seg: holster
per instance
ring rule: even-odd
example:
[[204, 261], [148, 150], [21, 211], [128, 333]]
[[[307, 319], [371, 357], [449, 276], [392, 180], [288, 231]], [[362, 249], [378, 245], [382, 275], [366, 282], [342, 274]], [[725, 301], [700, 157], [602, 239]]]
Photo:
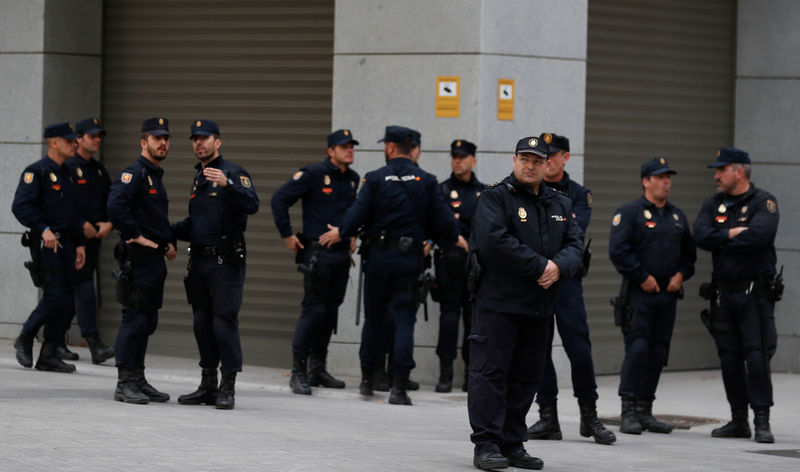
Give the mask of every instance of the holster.
[[31, 256], [31, 260], [24, 262], [24, 267], [28, 270], [35, 287], [41, 287], [45, 285], [46, 278], [41, 266], [39, 249], [41, 244], [41, 237], [30, 230], [23, 233], [21, 239], [22, 246], [29, 248]]
[[131, 275], [132, 269], [129, 263], [121, 262], [119, 270], [112, 270], [112, 277], [115, 281], [115, 293], [117, 302], [118, 302], [124, 306], [131, 306]]
[[479, 285], [482, 272], [482, 268], [480, 264], [477, 251], [470, 251], [468, 258], [467, 287], [470, 292], [475, 292]]
[[191, 276], [191, 271], [183, 279], [187, 299], [187, 303], [191, 305], [194, 311], [201, 309], [205, 309], [210, 308], [211, 303], [207, 292], [200, 287], [197, 287]]
[[633, 324], [633, 312], [630, 306], [630, 297], [629, 293], [630, 283], [629, 279], [623, 279], [618, 295], [610, 300], [610, 304], [614, 307], [614, 324], [622, 329], [623, 333], [629, 332]]
[[582, 264], [579, 273], [580, 277], [587, 277], [589, 269], [591, 264], [592, 252], [591, 248], [590, 248], [592, 240], [591, 241], [591, 237], [586, 244], [584, 250], [582, 260]]

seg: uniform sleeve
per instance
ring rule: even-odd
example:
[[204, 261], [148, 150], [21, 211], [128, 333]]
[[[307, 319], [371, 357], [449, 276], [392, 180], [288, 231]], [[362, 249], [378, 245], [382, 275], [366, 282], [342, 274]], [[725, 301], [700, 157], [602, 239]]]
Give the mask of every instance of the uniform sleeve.
[[115, 228], [119, 230], [123, 241], [136, 238], [141, 235], [132, 213], [132, 209], [141, 177], [137, 172], [127, 169], [120, 174], [111, 186], [107, 206], [109, 219]]
[[237, 168], [232, 171], [226, 176], [233, 182], [233, 186], [229, 183], [225, 188], [226, 192], [232, 196], [232, 204], [248, 215], [253, 215], [258, 211], [260, 204], [255, 188], [254, 184], [250, 175], [244, 168]]
[[291, 224], [289, 213], [289, 208], [301, 198], [308, 191], [311, 179], [308, 171], [300, 170], [294, 177], [285, 183], [272, 195], [271, 202], [271, 207], [275, 224], [282, 238], [289, 237], [294, 233]]
[[357, 195], [355, 202], [348, 209], [343, 218], [339, 228], [340, 236], [342, 238], [352, 237], [356, 235], [360, 227], [366, 223], [373, 197], [374, 174], [368, 172], [363, 181], [362, 186]]
[[[12, 212], [20, 223], [24, 226], [29, 228], [40, 235], [48, 225], [44, 220], [36, 204], [38, 198], [40, 181], [41, 177], [38, 172], [32, 169], [26, 169], [21, 176], [18, 185], [12, 205]], [[27, 176], [30, 182], [25, 181]]]
[[718, 249], [729, 241], [727, 228], [719, 228], [715, 225], [713, 207], [715, 203], [713, 199], [708, 199], [703, 204], [694, 224], [694, 238], [697, 246], [704, 250], [713, 251]]
[[729, 240], [725, 248], [725, 252], [732, 253], [745, 253], [762, 250], [771, 245], [775, 238], [777, 231], [779, 220], [779, 216], [776, 199], [772, 198], [768, 198], [757, 204], [754, 215], [747, 224], [747, 229]]
[[502, 267], [505, 271], [536, 279], [542, 275], [547, 264], [547, 259], [528, 246], [521, 243], [519, 239], [510, 233], [507, 225], [502, 197], [496, 192], [485, 192], [479, 197], [474, 217], [470, 241], [471, 245], [470, 250], [477, 250], [481, 263], [495, 267]]
[[626, 278], [640, 285], [650, 275], [643, 267], [636, 257], [634, 245], [635, 217], [632, 211], [627, 211], [623, 206], [616, 211], [612, 221], [609, 243], [609, 257], [616, 270]]
[[572, 212], [575, 216], [578, 225], [581, 231], [585, 234], [591, 219], [591, 212], [592, 210], [589, 201], [591, 198], [591, 194], [588, 189], [583, 189], [578, 195], [578, 197], [572, 206]]
[[441, 247], [448, 245], [453, 244], [457, 241], [459, 233], [458, 223], [446, 202], [443, 193], [444, 187], [440, 186], [433, 176], [433, 185], [431, 191], [432, 197], [433, 223], [433, 227], [436, 243]]
[[583, 253], [584, 248], [583, 244], [584, 232], [581, 228], [576, 218], [569, 218], [567, 222], [567, 230], [563, 237], [562, 248], [552, 258], [553, 262], [558, 266], [561, 271], [561, 278], [570, 278], [577, 275], [582, 265]]
[[[88, 202], [79, 202], [79, 196], [77, 192], [77, 187], [75, 189], [74, 201], [75, 207], [78, 211], [77, 213], [79, 220], [79, 224], [82, 233], [83, 225], [88, 221], [87, 217], [91, 206]], [[69, 173], [75, 180], [77, 186], [77, 170], [78, 166], [74, 162], [74, 158], [72, 158], [67, 160], [65, 164], [68, 169]]]
[[681, 245], [681, 256], [679, 262], [680, 267], [679, 270], [683, 275], [685, 281], [690, 279], [695, 274], [695, 263], [697, 258], [696, 253], [696, 245], [689, 228], [688, 220], [683, 212], [681, 212], [680, 217], [683, 224], [684, 231], [682, 236]]

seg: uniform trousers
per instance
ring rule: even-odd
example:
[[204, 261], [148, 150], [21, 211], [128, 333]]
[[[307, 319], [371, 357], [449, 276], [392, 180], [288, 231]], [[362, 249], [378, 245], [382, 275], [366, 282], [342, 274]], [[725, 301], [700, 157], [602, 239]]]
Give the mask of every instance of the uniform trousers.
[[440, 359], [447, 361], [453, 361], [457, 356], [459, 326], [463, 321], [464, 329], [461, 345], [462, 358], [467, 365], [469, 361], [469, 345], [468, 338], [470, 331], [472, 312], [472, 306], [466, 286], [466, 253], [458, 247], [448, 251], [458, 251], [463, 254], [463, 258], [452, 258], [459, 267], [451, 267], [446, 257], [436, 257], [435, 262], [436, 274], [440, 300], [440, 313], [439, 332], [436, 353]]
[[41, 269], [44, 275], [43, 295], [29, 317], [23, 325], [23, 331], [35, 335], [43, 325], [44, 327], [43, 337], [45, 341], [63, 343], [67, 322], [74, 314], [72, 300], [76, 274], [75, 264], [76, 248], [72, 241], [60, 240], [57, 252], [43, 246], [39, 249]]

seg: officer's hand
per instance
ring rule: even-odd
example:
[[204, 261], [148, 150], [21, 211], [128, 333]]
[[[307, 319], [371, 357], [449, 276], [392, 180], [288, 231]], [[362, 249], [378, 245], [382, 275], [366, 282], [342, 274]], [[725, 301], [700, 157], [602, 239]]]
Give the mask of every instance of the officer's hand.
[[424, 257], [428, 257], [431, 251], [432, 247], [432, 246], [429, 240], [426, 240], [423, 246], [423, 253]]
[[560, 277], [561, 273], [560, 269], [552, 260], [548, 260], [547, 265], [543, 273], [537, 281], [544, 289], [549, 289]]
[[650, 293], [659, 293], [660, 289], [656, 280], [652, 275], [649, 275], [645, 281], [640, 284], [641, 289], [645, 292]]
[[83, 231], [86, 239], [92, 239], [98, 237], [98, 234], [95, 228], [91, 223], [87, 221], [83, 225]]
[[342, 240], [338, 228], [328, 224], [329, 231], [320, 236], [319, 241], [321, 245], [331, 248], [330, 247], [334, 244], [338, 243]]
[[77, 270], [81, 270], [85, 264], [85, 247], [81, 246], [80, 246], [76, 248], [76, 252], [75, 269]]
[[51, 249], [53, 249], [54, 253], [57, 253], [58, 243], [57, 237], [52, 230], [48, 229], [42, 233], [42, 238], [44, 247]]
[[456, 246], [461, 248], [465, 250], [463, 251], [469, 252], [469, 248], [468, 243], [465, 238], [461, 235], [459, 235], [456, 244]]
[[303, 244], [300, 242], [299, 238], [295, 235], [291, 235], [291, 236], [284, 238], [287, 247], [295, 253], [304, 248]]
[[684, 280], [683, 274], [680, 272], [678, 272], [672, 276], [667, 287], [667, 292], [678, 292], [680, 289]]
[[177, 252], [175, 247], [172, 243], [168, 243], [168, 248], [165, 254], [168, 260], [173, 260], [176, 258]]
[[105, 238], [113, 229], [113, 224], [110, 222], [98, 222], [97, 225], [99, 227], [99, 231], [97, 233], [97, 238]]
[[357, 248], [357, 240], [355, 237], [351, 237], [350, 246], [350, 250], [351, 254], [355, 252]]
[[126, 244], [136, 243], [142, 246], [149, 247], [154, 249], [158, 249], [158, 244], [141, 235], [137, 237], [126, 241]]
[[227, 178], [224, 173], [219, 169], [211, 167], [207, 167], [203, 169], [203, 173], [206, 179], [207, 180], [213, 183], [216, 183], [225, 188], [228, 184]]
[[729, 229], [728, 236], [729, 238], [733, 238], [737, 236], [748, 229], [748, 227], [740, 226], [741, 227], [736, 227]]

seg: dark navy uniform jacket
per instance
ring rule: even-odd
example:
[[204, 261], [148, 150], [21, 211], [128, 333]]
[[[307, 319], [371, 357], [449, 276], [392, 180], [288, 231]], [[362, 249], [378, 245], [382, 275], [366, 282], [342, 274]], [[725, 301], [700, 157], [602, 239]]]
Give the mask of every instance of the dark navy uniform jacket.
[[557, 190], [567, 195], [570, 199], [572, 203], [572, 212], [576, 219], [579, 227], [585, 233], [588, 227], [591, 217], [592, 198], [590, 190], [574, 181], [570, 180], [568, 172], [564, 172], [562, 180], [558, 182], [543, 182], [548, 186]]
[[454, 243], [458, 236], [456, 222], [451, 211], [447, 207], [435, 176], [422, 170], [409, 159], [402, 157], [389, 160], [386, 166], [366, 174], [356, 200], [344, 217], [339, 230], [342, 238], [355, 236], [362, 224], [370, 238], [377, 238], [384, 230], [388, 239], [396, 240], [401, 237], [409, 237], [420, 244], [426, 239], [426, 235], [431, 235], [440, 246]]
[[102, 221], [108, 221], [106, 205], [111, 185], [111, 179], [105, 168], [93, 157], [88, 161], [77, 154], [66, 162], [73, 179], [76, 183], [78, 212], [81, 218], [81, 225], [87, 221], [92, 224]]
[[123, 170], [112, 185], [107, 204], [109, 218], [114, 226], [120, 233], [123, 241], [137, 237], [141, 235], [159, 244], [175, 243], [168, 220], [168, 198], [163, 182], [163, 168], [154, 165], [141, 155], [134, 163]]
[[349, 168], [344, 173], [327, 158], [322, 162], [302, 168], [273, 194], [271, 204], [274, 219], [281, 236], [285, 239], [294, 233], [290, 222], [289, 209], [297, 200], [302, 198], [303, 232], [306, 237], [315, 240], [330, 229], [326, 225], [339, 226], [346, 211], [355, 200], [359, 179], [359, 174]]
[[452, 173], [450, 178], [444, 181], [440, 184], [440, 188], [445, 199], [458, 223], [459, 234], [468, 240], [470, 236], [472, 217], [476, 209], [478, 198], [482, 192], [486, 189], [486, 185], [477, 180], [474, 173], [472, 173], [469, 182], [464, 182], [458, 179]]
[[59, 232], [69, 236], [78, 243], [83, 243], [83, 234], [80, 220], [76, 204], [76, 186], [66, 165], [59, 165], [46, 155], [42, 159], [30, 165], [23, 171], [17, 188], [12, 206], [12, 211], [21, 224], [31, 229], [35, 234], [40, 234], [48, 227], [54, 232]]
[[479, 310], [484, 310], [540, 317], [552, 316], [558, 282], [546, 290], [538, 285], [537, 280], [544, 272], [548, 260], [552, 260], [560, 269], [562, 278], [575, 276], [581, 266], [583, 247], [583, 234], [572, 215], [570, 202], [567, 196], [542, 184], [538, 196], [526, 185], [520, 183], [512, 174], [501, 182], [489, 188], [481, 194], [473, 220], [472, 233], [469, 243], [471, 253], [476, 251], [483, 273], [476, 291]]
[[[719, 193], [706, 200], [703, 204], [694, 225], [695, 238], [699, 247], [712, 252], [713, 269], [712, 276], [715, 281], [753, 281], [760, 275], [771, 279], [776, 273], [775, 265], [777, 261], [774, 243], [779, 221], [779, 214], [775, 197], [751, 184], [749, 190], [742, 195], [735, 197]], [[728, 237], [728, 229], [746, 225], [749, 228], [730, 240]]]
[[172, 231], [175, 238], [187, 241], [191, 241], [191, 245], [202, 246], [214, 246], [219, 244], [223, 235], [239, 242], [246, 228], [248, 215], [255, 214], [259, 208], [259, 200], [250, 176], [244, 168], [225, 160], [222, 154], [206, 165], [223, 171], [227, 178], [229, 185], [222, 187], [206, 180], [200, 162], [195, 167], [197, 171], [192, 186], [189, 203], [189, 216], [183, 220], [172, 225]]
[[650, 275], [654, 277], [662, 290], [666, 288], [671, 277], [679, 271], [683, 274], [684, 280], [688, 280], [694, 273], [694, 264], [696, 260], [696, 248], [688, 225], [688, 221], [683, 211], [668, 202], [660, 209], [643, 196], [636, 200], [625, 204], [617, 209], [613, 217], [610, 234], [609, 249], [610, 258], [617, 271], [631, 281], [639, 285]]

